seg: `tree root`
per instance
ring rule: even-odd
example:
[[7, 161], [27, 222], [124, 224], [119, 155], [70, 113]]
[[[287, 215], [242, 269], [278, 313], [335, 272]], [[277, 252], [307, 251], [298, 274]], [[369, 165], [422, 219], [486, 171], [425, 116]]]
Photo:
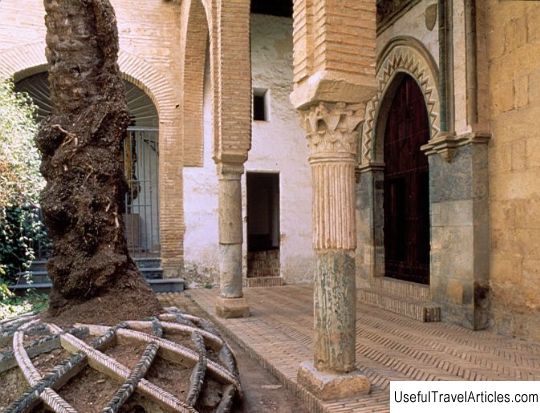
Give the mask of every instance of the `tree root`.
[[[145, 321], [125, 321], [113, 327], [94, 325], [77, 325], [73, 328], [65, 331], [53, 324], [42, 323], [35, 315], [0, 324], [0, 338], [12, 340], [13, 351], [1, 353], [0, 366], [13, 366], [13, 358], [31, 387], [7, 408], [6, 413], [20, 413], [30, 411], [40, 403], [44, 403], [56, 413], [78, 413], [75, 409], [57, 393], [59, 389], [88, 366], [122, 383], [103, 409], [102, 413], [117, 413], [135, 392], [146, 397], [165, 411], [175, 412], [198, 413], [196, 408], [208, 376], [223, 386], [221, 399], [215, 408], [215, 412], [226, 413], [230, 412], [235, 396], [241, 394], [241, 387], [233, 353], [212, 324], [205, 320], [182, 313], [175, 308], [169, 308], [166, 313]], [[192, 369], [187, 397], [184, 402], [144, 378], [158, 354], [166, 360]], [[104, 347], [135, 342], [147, 343], [141, 358], [132, 369], [128, 368], [103, 352]], [[72, 354], [43, 377], [33, 364], [31, 358], [44, 352], [49, 352], [57, 348], [63, 348]], [[194, 350], [166, 338], [168, 333], [190, 335]], [[43, 335], [25, 346], [25, 337], [30, 332], [42, 331]], [[89, 334], [99, 336], [88, 344], [79, 338]], [[208, 358], [209, 349], [218, 355], [220, 364]]]

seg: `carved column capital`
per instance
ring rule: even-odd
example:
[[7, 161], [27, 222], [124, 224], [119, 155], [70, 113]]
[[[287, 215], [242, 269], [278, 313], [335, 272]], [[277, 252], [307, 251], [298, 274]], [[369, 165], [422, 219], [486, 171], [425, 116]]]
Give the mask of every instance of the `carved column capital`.
[[316, 162], [324, 159], [341, 158], [350, 158], [355, 159], [357, 151], [358, 133], [357, 129], [364, 118], [365, 104], [361, 103], [353, 104], [342, 102], [333, 103], [321, 102], [306, 109], [299, 111], [303, 126], [307, 133], [308, 144], [310, 151], [310, 162]]

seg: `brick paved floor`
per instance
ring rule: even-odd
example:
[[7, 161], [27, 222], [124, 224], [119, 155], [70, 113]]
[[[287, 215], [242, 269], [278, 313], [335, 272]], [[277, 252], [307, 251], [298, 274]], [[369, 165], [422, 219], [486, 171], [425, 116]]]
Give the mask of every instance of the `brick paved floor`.
[[[364, 304], [357, 305], [357, 367], [371, 380], [373, 392], [369, 395], [337, 402], [320, 402], [295, 383], [299, 362], [312, 359], [312, 288], [308, 285], [289, 286], [268, 288], [249, 288], [244, 290], [253, 315], [245, 319], [224, 320], [215, 318], [214, 304], [217, 291], [201, 289], [188, 291], [192, 298], [227, 334], [282, 381], [286, 387], [303, 399], [310, 411], [329, 412], [388, 412], [389, 397], [388, 390], [390, 380], [540, 380], [540, 344], [513, 339], [485, 331], [474, 332], [454, 325], [443, 323], [423, 323]], [[170, 295], [167, 300], [174, 304], [174, 295]]]

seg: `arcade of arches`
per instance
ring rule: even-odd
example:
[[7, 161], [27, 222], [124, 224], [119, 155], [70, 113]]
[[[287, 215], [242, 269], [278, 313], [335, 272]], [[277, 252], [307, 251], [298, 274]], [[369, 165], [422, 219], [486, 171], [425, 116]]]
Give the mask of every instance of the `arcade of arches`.
[[[243, 286], [269, 286], [310, 282], [314, 289], [314, 359], [300, 367], [298, 380], [322, 397], [335, 397], [321, 381], [320, 371], [348, 381], [347, 390], [353, 393], [369, 390], [369, 380], [355, 372], [356, 300], [427, 322], [448, 321], [476, 330], [490, 328], [507, 335], [540, 340], [540, 247], [540, 197], [537, 180], [540, 164], [540, 139], [535, 132], [540, 114], [540, 7], [537, 3], [463, 0], [283, 0], [272, 2], [241, 0], [140, 0], [136, 9], [129, 0], [111, 0], [118, 17], [121, 51], [119, 65], [127, 80], [139, 90], [132, 103], [151, 102], [154, 122], [155, 180], [156, 229], [148, 229], [152, 241], [145, 248], [159, 252], [166, 275], [219, 283], [216, 312], [221, 317], [249, 317], [249, 303], [243, 295]], [[0, 4], [0, 76], [14, 76], [20, 86], [31, 86], [30, 77], [44, 69], [43, 0], [3, 0]], [[28, 17], [24, 24], [11, 17], [24, 7]], [[33, 88], [38, 101], [42, 89]]]

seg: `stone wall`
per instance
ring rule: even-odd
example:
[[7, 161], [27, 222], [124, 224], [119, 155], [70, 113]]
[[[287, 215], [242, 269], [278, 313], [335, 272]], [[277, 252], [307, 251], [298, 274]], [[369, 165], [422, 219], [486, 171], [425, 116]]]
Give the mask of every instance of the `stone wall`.
[[475, 103], [468, 104], [474, 94], [470, 89], [476, 87], [467, 76], [472, 64], [473, 49], [465, 53], [467, 43], [464, 1], [455, 1], [451, 10], [452, 34], [448, 44], [452, 63], [448, 80], [453, 87], [447, 107], [455, 116], [450, 117], [448, 129], [442, 130], [441, 109], [445, 103], [441, 101], [439, 85], [439, 39], [436, 2], [411, 1], [394, 22], [379, 30], [377, 41], [378, 59], [377, 66], [378, 92], [368, 105], [362, 138], [362, 151], [359, 156], [360, 180], [357, 191], [359, 249], [357, 255], [358, 279], [362, 288], [379, 286], [377, 277], [384, 276], [384, 221], [382, 200], [384, 161], [382, 151], [384, 135], [384, 125], [395, 82], [403, 72], [411, 75], [422, 89], [431, 124], [430, 142], [421, 149], [429, 156], [431, 236], [430, 267], [430, 297], [441, 310], [442, 318], [475, 329], [487, 328], [489, 313], [489, 257], [487, 147], [488, 136], [470, 112], [476, 110]]
[[539, 129], [540, 107], [540, 5], [536, 2], [502, 2], [490, 0], [487, 12], [488, 34], [490, 108], [492, 137], [489, 149], [491, 251], [491, 277], [493, 322], [498, 331], [507, 334], [540, 339], [540, 226], [540, 138]]

